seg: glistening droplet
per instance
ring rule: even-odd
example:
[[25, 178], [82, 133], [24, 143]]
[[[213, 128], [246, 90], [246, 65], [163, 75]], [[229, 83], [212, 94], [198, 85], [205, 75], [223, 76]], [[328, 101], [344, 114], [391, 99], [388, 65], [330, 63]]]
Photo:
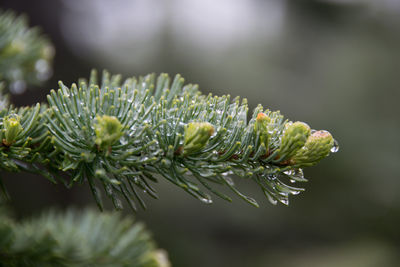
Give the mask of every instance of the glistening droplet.
[[199, 198], [199, 200], [206, 204], [212, 204], [213, 202], [211, 199], [207, 198]]
[[339, 145], [337, 141], [335, 140], [334, 139], [334, 143], [330, 151], [333, 153], [335, 153], [339, 151]]

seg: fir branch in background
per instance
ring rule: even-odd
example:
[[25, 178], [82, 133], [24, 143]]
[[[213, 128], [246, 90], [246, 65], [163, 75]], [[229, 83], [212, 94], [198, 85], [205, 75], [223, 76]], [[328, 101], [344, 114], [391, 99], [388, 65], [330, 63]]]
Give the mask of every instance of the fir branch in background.
[[0, 11], [0, 81], [6, 82], [6, 88], [13, 93], [22, 93], [26, 88], [27, 84], [37, 84], [49, 78], [52, 72], [51, 68], [51, 64], [54, 54], [54, 49], [50, 42], [40, 32], [38, 28], [28, 28], [27, 20], [25, 16], [17, 16], [11, 11]]
[[142, 224], [133, 222], [132, 217], [122, 218], [118, 213], [101, 213], [89, 210], [81, 212], [73, 210], [62, 213], [51, 211], [37, 218], [20, 223], [14, 221], [1, 210], [0, 215], [0, 266], [96, 266], [170, 267], [165, 251], [157, 249], [154, 242]]
[[0, 168], [12, 171], [28, 171], [41, 174], [54, 182], [61, 181], [70, 186], [76, 183], [88, 183], [98, 206], [102, 208], [99, 186], [103, 187], [117, 209], [123, 208], [121, 199], [125, 199], [132, 209], [136, 210], [137, 203], [145, 208], [143, 194], [158, 198], [153, 185], [159, 177], [163, 177], [205, 203], [212, 203], [211, 197], [205, 189], [226, 200], [231, 201], [230, 197], [219, 190], [217, 186], [225, 186], [254, 206], [259, 206], [254, 199], [243, 194], [237, 189], [231, 176], [235, 175], [257, 184], [272, 203], [288, 204], [288, 197], [303, 191], [294, 183], [306, 181], [301, 168], [314, 165], [331, 152], [337, 151], [337, 145], [329, 132], [311, 130], [307, 123], [286, 121], [279, 111], [273, 112], [258, 105], [249, 121], [247, 101], [225, 96], [202, 95], [197, 85], [185, 84], [183, 78], [177, 75], [172, 82], [166, 73], [157, 77], [153, 74], [137, 78], [133, 77], [122, 81], [121, 76], [104, 73], [100, 79], [94, 70], [88, 82], [83, 79], [69, 87], [60, 82], [60, 89], [47, 95], [48, 105], [4, 110], [0, 114], [0, 126], [3, 141], [0, 149], [2, 160]]

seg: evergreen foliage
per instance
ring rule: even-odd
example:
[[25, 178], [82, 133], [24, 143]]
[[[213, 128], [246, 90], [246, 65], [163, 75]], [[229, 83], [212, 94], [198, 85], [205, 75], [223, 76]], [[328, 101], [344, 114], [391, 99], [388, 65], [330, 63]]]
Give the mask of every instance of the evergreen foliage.
[[[60, 82], [58, 91], [52, 90], [48, 96], [48, 104], [15, 109], [11, 107], [0, 113], [3, 142], [0, 148], [2, 160], [1, 168], [11, 171], [28, 171], [41, 174], [54, 182], [60, 181], [70, 186], [76, 183], [88, 183], [98, 206], [102, 209], [102, 203], [99, 186], [103, 187], [107, 196], [111, 198], [117, 210], [122, 208], [122, 198], [135, 210], [138, 202], [144, 209], [143, 193], [157, 199], [154, 183], [158, 177], [163, 177], [205, 203], [212, 203], [211, 197], [202, 189], [206, 189], [226, 200], [231, 201], [230, 197], [218, 190], [215, 185], [224, 185], [252, 205], [258, 206], [257, 202], [239, 191], [230, 176], [235, 175], [256, 183], [272, 203], [280, 202], [288, 205], [288, 195], [298, 194], [302, 189], [290, 183], [305, 181], [301, 167], [313, 165], [328, 155], [330, 150], [334, 148], [334, 141], [330, 133], [319, 134], [304, 123], [286, 121], [279, 111], [273, 112], [265, 109], [259, 104], [248, 122], [247, 101], [236, 98], [232, 100], [229, 95], [223, 96], [202, 95], [195, 84], [184, 85], [184, 79], [178, 74], [172, 81], [166, 73], [157, 77], [153, 74], [137, 78], [133, 77], [122, 80], [120, 75], [112, 75], [105, 71], [100, 79], [94, 70], [88, 81], [83, 79], [69, 87]], [[9, 128], [12, 119], [15, 129]], [[323, 136], [325, 142], [317, 142]]]
[[[228, 95], [223, 96], [203, 95], [195, 84], [184, 84], [184, 80], [179, 74], [172, 80], [167, 74], [133, 77], [123, 80], [120, 75], [111, 75], [105, 71], [100, 77], [94, 70], [88, 80], [82, 79], [68, 87], [60, 81], [58, 90], [52, 90], [47, 97], [47, 103], [17, 108], [8, 105], [6, 97], [0, 96], [0, 169], [13, 172], [24, 171], [40, 174], [55, 183], [61, 182], [68, 186], [78, 183], [88, 183], [98, 206], [102, 209], [101, 187], [117, 209], [122, 209], [122, 198], [136, 211], [138, 205], [145, 207], [144, 194], [157, 199], [154, 184], [161, 176], [205, 203], [213, 202], [208, 191], [228, 201], [232, 200], [221, 188], [226, 187], [252, 205], [258, 206], [256, 200], [241, 193], [237, 188], [231, 176], [236, 176], [257, 184], [272, 203], [288, 204], [289, 196], [303, 191], [294, 183], [306, 181], [301, 168], [314, 165], [332, 151], [336, 151], [336, 143], [329, 132], [311, 130], [307, 123], [287, 121], [278, 111], [273, 112], [259, 105], [249, 117], [246, 99], [232, 98]], [[49, 66], [53, 54], [51, 44], [34, 29], [28, 29], [24, 17], [17, 17], [11, 12], [1, 12], [0, 17], [0, 77], [9, 89], [15, 81], [37, 82], [39, 73], [36, 64]], [[3, 183], [0, 177], [3, 195], [7, 196]]]
[[[46, 103], [27, 107], [15, 107], [9, 105], [7, 96], [2, 94], [3, 89], [16, 94], [27, 84], [38, 83], [48, 77], [54, 52], [50, 43], [35, 29], [28, 29], [25, 17], [16, 17], [11, 11], [0, 12], [0, 170], [11, 172], [29, 172], [41, 175], [54, 183], [62, 183], [69, 187], [77, 183], [88, 183], [99, 209], [103, 209], [101, 187], [117, 209], [122, 209], [123, 198], [133, 210], [146, 207], [143, 195], [158, 198], [154, 185], [159, 178], [164, 178], [205, 203], [212, 203], [210, 192], [228, 201], [233, 201], [223, 190], [227, 188], [252, 205], [258, 206], [258, 202], [238, 191], [231, 175], [258, 185], [270, 202], [288, 204], [289, 196], [303, 191], [295, 183], [307, 181], [303, 175], [302, 167], [312, 166], [339, 148], [329, 132], [312, 130], [306, 123], [288, 121], [277, 111], [273, 112], [259, 105], [249, 117], [247, 100], [226, 96], [203, 95], [195, 84], [184, 84], [184, 80], [179, 74], [172, 80], [167, 74], [133, 77], [123, 80], [120, 75], [111, 75], [105, 70], [100, 78], [94, 70], [88, 80], [82, 79], [68, 87], [60, 81], [58, 90], [51, 90]], [[63, 214], [52, 211], [30, 221], [18, 224], [0, 209], [0, 263], [5, 266], [170, 266], [164, 254], [158, 250], [141, 224], [134, 224], [131, 218], [123, 219], [117, 214], [88, 211], [81, 213], [71, 210]], [[0, 194], [9, 197], [0, 176]]]
[[131, 217], [122, 218], [119, 213], [101, 213], [89, 210], [79, 212], [75, 210], [69, 210], [64, 213], [52, 211], [43, 214], [36, 218], [19, 223], [10, 218], [3, 209], [0, 213], [0, 266], [20, 266], [82, 266], [149, 267], [166, 267], [170, 266], [165, 252], [157, 249], [150, 235], [141, 223], [135, 223]]

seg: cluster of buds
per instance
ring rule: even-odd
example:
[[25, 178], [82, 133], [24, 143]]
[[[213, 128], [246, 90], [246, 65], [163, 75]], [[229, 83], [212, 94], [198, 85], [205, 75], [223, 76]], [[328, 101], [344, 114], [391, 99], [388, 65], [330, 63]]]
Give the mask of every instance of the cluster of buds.
[[290, 160], [290, 165], [309, 166], [313, 166], [322, 159], [327, 156], [328, 156], [334, 147], [334, 140], [332, 136], [328, 131], [321, 130], [313, 132], [308, 138], [307, 141], [303, 147], [295, 153], [293, 157]]
[[111, 146], [115, 143], [122, 137], [123, 133], [123, 127], [119, 120], [113, 116], [102, 115], [104, 116], [97, 116], [96, 121], [94, 125], [95, 135], [96, 135], [95, 142], [100, 150], [105, 150], [105, 149], [109, 150]]
[[[334, 148], [335, 142], [332, 136], [329, 132], [323, 130], [319, 131], [312, 131], [306, 123], [302, 122], [296, 122], [292, 123], [286, 123], [284, 132], [280, 139], [280, 144], [278, 149], [274, 152], [273, 161], [278, 163], [301, 167], [310, 166], [314, 165], [329, 154], [332, 150]], [[268, 152], [268, 146], [271, 139], [270, 132], [268, 132], [268, 125], [271, 120], [265, 113], [259, 113], [257, 116], [254, 128], [255, 131], [259, 137], [260, 144], [265, 146]]]
[[186, 125], [185, 129], [183, 153], [184, 155], [188, 155], [199, 151], [207, 145], [208, 141], [215, 131], [214, 126], [207, 122], [193, 122]]
[[[289, 122], [285, 124], [283, 132], [279, 138], [279, 147], [273, 151], [270, 151], [271, 143], [274, 139], [277, 140], [277, 137], [273, 138], [272, 134], [277, 134], [269, 129], [274, 126], [271, 118], [264, 113], [258, 113], [254, 126], [254, 132], [260, 146], [264, 146], [268, 155], [274, 164], [289, 165], [299, 167], [313, 166], [331, 152], [336, 152], [335, 141], [330, 133], [324, 130], [318, 131], [312, 130], [305, 122]], [[215, 131], [214, 126], [207, 122], [193, 122], [187, 124], [184, 131], [184, 144], [180, 153], [183, 151], [183, 155], [189, 155], [200, 151], [204, 148]]]
[[3, 128], [1, 132], [1, 137], [2, 143], [6, 146], [11, 146], [16, 140], [20, 132], [21, 133], [23, 129], [23, 128], [20, 123], [20, 117], [17, 115], [10, 115], [3, 118]]

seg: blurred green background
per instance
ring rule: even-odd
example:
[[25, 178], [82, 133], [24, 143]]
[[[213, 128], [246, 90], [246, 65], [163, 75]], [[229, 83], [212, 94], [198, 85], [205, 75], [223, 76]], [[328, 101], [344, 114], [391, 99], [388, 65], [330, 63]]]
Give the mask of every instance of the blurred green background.
[[[280, 110], [288, 119], [306, 121], [312, 128], [329, 130], [340, 143], [340, 151], [304, 172], [308, 180], [305, 192], [292, 198], [289, 206], [272, 206], [257, 187], [240, 182], [244, 192], [254, 196], [262, 205], [258, 210], [236, 198], [232, 204], [216, 198], [212, 205], [205, 205], [167, 182], [161, 181], [158, 187], [160, 200], [148, 200], [148, 211], [139, 211], [136, 217], [148, 225], [160, 247], [166, 249], [174, 266], [238, 266], [345, 266], [399, 266], [400, 253], [400, 170], [399, 114], [400, 86], [400, 0], [334, 0], [326, 1], [252, 0], [116, 0], [112, 1], [100, 0], [3, 0], [0, 7], [27, 14], [32, 25], [39, 25], [55, 44], [56, 55], [52, 79], [39, 88], [30, 88], [25, 92], [11, 98], [18, 106], [45, 100], [48, 90], [56, 88], [58, 79], [68, 84], [88, 75], [92, 67], [126, 75], [139, 75], [154, 72], [181, 73], [188, 82], [198, 83], [204, 93], [239, 95], [248, 98], [251, 109], [259, 103], [273, 110]], [[12, 175], [3, 173], [12, 198], [11, 206], [19, 218], [36, 214], [50, 207], [85, 206], [94, 204], [88, 188], [80, 185], [68, 191], [61, 185], [52, 185], [41, 177], [25, 174]]]

